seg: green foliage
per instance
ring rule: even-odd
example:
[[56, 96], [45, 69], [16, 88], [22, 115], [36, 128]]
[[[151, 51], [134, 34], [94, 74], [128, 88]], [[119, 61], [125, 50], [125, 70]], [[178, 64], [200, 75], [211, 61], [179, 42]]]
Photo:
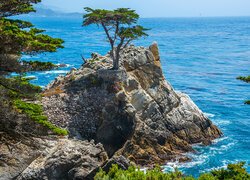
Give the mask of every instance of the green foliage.
[[31, 12], [35, 12], [34, 7], [33, 9], [32, 3], [35, 4], [41, 2], [41, 0], [0, 0], [0, 18], [2, 17], [6, 17], [15, 15], [24, 14]]
[[6, 88], [6, 92], [5, 96], [7, 95], [8, 96], [12, 99], [19, 98], [27, 98], [32, 99], [38, 97], [38, 95], [41, 91], [42, 90], [40, 86], [33, 85], [28, 81], [31, 79], [20, 76], [17, 76], [9, 78], [4, 78], [0, 76], [0, 85], [2, 88]]
[[49, 122], [47, 117], [43, 114], [43, 109], [41, 105], [30, 103], [25, 102], [19, 99], [18, 99], [14, 101], [14, 107], [22, 113], [26, 114], [29, 118], [38, 123], [46, 127], [56, 134], [59, 135], [67, 135], [68, 133], [68, 131], [64, 129], [58, 127]]
[[[247, 77], [242, 76], [237, 77], [238, 80], [241, 80], [245, 82], [250, 83], [250, 76], [245, 76]], [[250, 100], [246, 100], [245, 103], [245, 104], [250, 105]]]
[[[250, 175], [246, 170], [244, 167], [245, 163], [243, 162], [239, 162], [241, 163], [233, 164], [229, 164], [227, 167], [227, 169], [224, 169], [214, 170], [207, 174], [202, 175], [201, 177], [205, 180], [204, 176], [205, 177], [210, 177], [210, 179], [208, 178], [205, 179], [212, 180], [244, 180], [248, 180], [250, 179]], [[198, 179], [200, 180], [200, 178]]]
[[[34, 55], [38, 53], [49, 52], [55, 52], [58, 48], [62, 48], [63, 39], [53, 38], [45, 34], [41, 34], [45, 31], [35, 28], [30, 22], [9, 18], [12, 16], [34, 12], [33, 4], [39, 3], [42, 0], [0, 0], [0, 109], [1, 107], [0, 116], [0, 120], [10, 119], [13, 123], [16, 119], [13, 119], [18, 111], [13, 112], [13, 108], [12, 104], [14, 104], [17, 109], [19, 109], [20, 113], [24, 113], [31, 119], [51, 129], [54, 133], [63, 135], [67, 134], [67, 131], [59, 128], [50, 123], [42, 113], [42, 107], [38, 105], [23, 102], [19, 99], [23, 98], [33, 100], [38, 98], [41, 91], [40, 87], [32, 85], [29, 81], [30, 79], [22, 77], [24, 72], [32, 70], [39, 70], [50, 69], [54, 66], [50, 63], [31, 62], [28, 64], [20, 61], [22, 55], [25, 54]], [[21, 75], [17, 77], [13, 77], [7, 76], [14, 72]]]
[[10, 19], [9, 17], [14, 15], [25, 14], [30, 12], [34, 12], [33, 4], [39, 3], [42, 0], [0, 0], [0, 54], [0, 76], [3, 76], [13, 72], [19, 73], [23, 73], [23, 68], [20, 64], [19, 60], [23, 54], [28, 54], [33, 55], [38, 53], [49, 52], [55, 52], [58, 48], [62, 48], [63, 40], [57, 38], [53, 38], [47, 35], [41, 33], [45, 32], [44, 31], [33, 27], [32, 23], [25, 21], [15, 19], [15, 20]]
[[250, 100], [246, 100], [245, 103], [246, 104], [250, 105]]
[[119, 60], [120, 56], [119, 54], [121, 50], [122, 49], [126, 47], [130, 42], [134, 40], [147, 35], [144, 31], [149, 30], [141, 26], [137, 25], [137, 22], [139, 18], [139, 16], [135, 11], [128, 8], [119, 8], [115, 10], [95, 9], [93, 9], [86, 7], [85, 10], [87, 13], [83, 16], [84, 20], [83, 22], [83, 26], [87, 26], [92, 24], [101, 25], [103, 28], [109, 42], [111, 46], [111, 53], [110, 53], [113, 60], [113, 69], [118, 69], [119, 67]]
[[193, 179], [195, 178], [188, 177], [184, 177], [184, 176], [180, 171], [176, 170], [174, 172], [168, 173], [164, 173], [162, 172], [160, 167], [157, 167], [152, 170], [147, 170], [146, 173], [145, 173], [137, 168], [132, 166], [127, 169], [129, 170], [123, 170], [118, 168], [118, 165], [112, 165], [112, 166], [108, 173], [107, 173], [102, 170], [99, 171], [96, 175], [94, 179], [97, 180], [182, 180], [180, 179], [186, 180]]
[[[128, 170], [123, 170], [118, 167], [118, 165], [112, 165], [108, 173], [107, 173], [101, 169], [99, 171], [96, 175], [94, 179], [97, 180], [194, 180], [195, 178], [191, 176], [186, 176], [176, 169], [175, 170], [174, 172], [170, 172], [166, 173], [162, 172], [160, 167], [157, 167], [152, 170], [147, 170], [146, 173], [133, 166], [128, 168]], [[228, 165], [227, 169], [224, 169], [214, 170], [209, 173], [202, 174], [201, 176], [196, 179], [201, 180], [248, 180], [250, 179], [250, 175], [246, 170], [244, 167], [244, 163], [241, 162], [237, 164], [232, 164]]]
[[21, 62], [23, 67], [25, 70], [26, 71], [40, 71], [51, 70], [56, 68], [58, 67], [54, 64], [50, 62], [46, 62], [34, 61], [23, 61]]
[[15, 54], [19, 55], [22, 53], [29, 54], [33, 54], [45, 52], [55, 52], [57, 48], [62, 48], [63, 46], [62, 47], [63, 40], [55, 38], [51, 38], [50, 36], [42, 34], [43, 30], [35, 29], [37, 28], [32, 28], [32, 24], [28, 22], [19, 20], [11, 20], [4, 18], [0, 18], [0, 38], [2, 43], [0, 45], [0, 54]]
[[245, 76], [247, 77], [241, 76], [237, 77], [238, 80], [241, 80], [245, 82], [250, 83], [250, 76]]

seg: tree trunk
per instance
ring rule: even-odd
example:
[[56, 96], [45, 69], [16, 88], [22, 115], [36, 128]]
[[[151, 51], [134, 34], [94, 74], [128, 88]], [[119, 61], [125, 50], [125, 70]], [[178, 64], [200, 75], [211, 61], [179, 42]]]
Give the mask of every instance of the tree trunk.
[[113, 68], [114, 70], [118, 70], [119, 69], [119, 65], [120, 53], [119, 55], [120, 51], [120, 48], [117, 48], [115, 51], [114, 55], [116, 56], [113, 58]]

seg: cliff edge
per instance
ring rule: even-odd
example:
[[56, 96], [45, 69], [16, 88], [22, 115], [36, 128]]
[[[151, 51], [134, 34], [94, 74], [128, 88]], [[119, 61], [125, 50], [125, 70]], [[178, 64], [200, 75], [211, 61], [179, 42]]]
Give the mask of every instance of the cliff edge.
[[186, 152], [194, 151], [191, 145], [197, 143], [209, 144], [214, 139], [220, 137], [222, 133], [201, 111], [188, 96], [182, 93], [177, 93], [166, 80], [162, 72], [159, 53], [157, 44], [154, 44], [147, 48], [131, 46], [125, 49], [121, 53], [121, 61], [119, 70], [111, 70], [112, 65], [112, 61], [109, 55], [103, 56], [96, 54], [78, 69], [73, 69], [65, 76], [60, 76], [46, 88], [42, 102], [46, 113], [52, 123], [68, 129], [71, 137], [83, 140], [90, 140], [94, 139], [96, 143], [102, 143], [109, 157], [121, 155], [140, 165], [149, 165], [155, 163], [162, 164], [175, 158], [182, 162], [188, 159], [182, 154]]

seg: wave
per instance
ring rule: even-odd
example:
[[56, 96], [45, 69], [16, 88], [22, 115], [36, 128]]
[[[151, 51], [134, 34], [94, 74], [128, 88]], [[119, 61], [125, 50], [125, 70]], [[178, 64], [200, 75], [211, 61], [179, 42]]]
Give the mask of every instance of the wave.
[[65, 74], [70, 71], [64, 70], [53, 70], [51, 71], [45, 71], [38, 74]]
[[38, 77], [37, 77], [33, 75], [28, 75], [30, 76], [26, 76], [24, 77], [30, 79], [34, 80], [38, 80]]
[[210, 153], [217, 154], [221, 154], [225, 151], [226, 151], [232, 147], [236, 144], [236, 142], [233, 142], [229, 143], [225, 145], [221, 145], [221, 146], [217, 148], [218, 147], [210, 147], [210, 151], [213, 151]]
[[227, 120], [216, 120], [216, 124], [220, 126], [223, 125], [227, 125], [231, 124], [231, 121]]
[[215, 114], [209, 113], [204, 113], [205, 116], [209, 118], [211, 118], [215, 117]]
[[[194, 145], [193, 148], [198, 152], [196, 153], [186, 153], [185, 155], [191, 159], [193, 160], [191, 162], [187, 162], [181, 163], [176, 160], [177, 161], [168, 162], [164, 167], [163, 165], [164, 172], [174, 171], [176, 167], [177, 168], [184, 171], [190, 169], [194, 168], [197, 166], [206, 166], [206, 164], [209, 164], [210, 160], [214, 158], [218, 155], [222, 154], [231, 149], [236, 145], [237, 141], [232, 139], [228, 137], [223, 137], [213, 141], [213, 144], [210, 146], [203, 146], [199, 144]], [[230, 164], [228, 163], [223, 163], [223, 166], [213, 167], [211, 169], [221, 168], [226, 167], [227, 164]], [[206, 170], [202, 170], [199, 172], [207, 172], [207, 168]]]
[[194, 155], [189, 154], [188, 156], [188, 154], [186, 155], [193, 159], [192, 160], [191, 162], [181, 162], [181, 163], [177, 161], [178, 160], [172, 162], [168, 162], [167, 164], [163, 166], [164, 172], [174, 171], [177, 168], [181, 170], [183, 169], [190, 168], [203, 164], [209, 159], [209, 155], [205, 154], [201, 155], [198, 156], [193, 154]]
[[213, 143], [219, 143], [219, 142], [227, 140], [229, 137], [225, 136], [214, 140], [213, 139]]
[[70, 67], [74, 66], [70, 64], [66, 64], [58, 63], [54, 65], [61, 67], [60, 66], [64, 65], [62, 66], [66, 67]]

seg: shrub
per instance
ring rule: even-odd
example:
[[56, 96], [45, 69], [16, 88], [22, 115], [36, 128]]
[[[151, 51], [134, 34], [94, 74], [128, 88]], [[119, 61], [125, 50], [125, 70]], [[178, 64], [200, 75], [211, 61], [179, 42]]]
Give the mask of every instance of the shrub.
[[[195, 180], [195, 178], [191, 176], [186, 176], [176, 169], [175, 170], [174, 172], [170, 172], [166, 173], [162, 172], [160, 167], [157, 167], [152, 170], [147, 170], [145, 173], [137, 168], [133, 166], [129, 167], [128, 170], [123, 170], [118, 167], [118, 165], [112, 165], [108, 173], [107, 173], [101, 169], [100, 170], [93, 179], [98, 180]], [[245, 163], [241, 162], [237, 164], [229, 164], [227, 168], [228, 169], [224, 169], [214, 170], [208, 173], [203, 174], [199, 177], [196, 179], [201, 180], [248, 180], [250, 179], [250, 175], [246, 170], [244, 167]]]

